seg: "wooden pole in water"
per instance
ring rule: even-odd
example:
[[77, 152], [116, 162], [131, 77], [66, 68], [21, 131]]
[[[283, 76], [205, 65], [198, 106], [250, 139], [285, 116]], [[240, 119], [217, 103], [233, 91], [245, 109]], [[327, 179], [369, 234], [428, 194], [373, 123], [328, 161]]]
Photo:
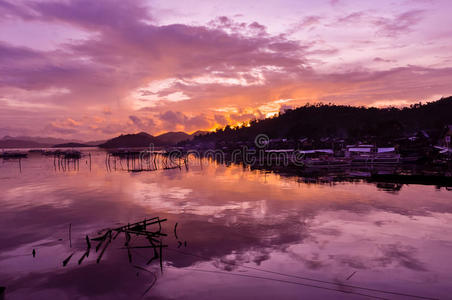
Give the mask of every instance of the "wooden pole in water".
[[71, 222], [69, 225], [69, 236], [70, 248], [72, 248], [71, 233]]

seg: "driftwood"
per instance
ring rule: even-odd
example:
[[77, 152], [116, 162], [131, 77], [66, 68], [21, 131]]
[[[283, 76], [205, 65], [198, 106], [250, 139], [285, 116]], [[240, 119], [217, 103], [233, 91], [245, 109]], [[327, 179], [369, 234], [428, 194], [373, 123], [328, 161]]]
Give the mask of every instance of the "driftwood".
[[[81, 264], [89, 255], [92, 247], [91, 242], [98, 243], [95, 247], [95, 252], [100, 252], [95, 262], [100, 263], [104, 254], [112, 242], [114, 240], [123, 233], [125, 241], [123, 249], [127, 249], [128, 261], [132, 264], [132, 249], [146, 248], [153, 249], [153, 256], [148, 260], [147, 264], [148, 264], [157, 259], [160, 261], [160, 267], [163, 272], [163, 249], [168, 246], [163, 244], [161, 238], [167, 236], [167, 234], [163, 233], [161, 223], [167, 221], [167, 219], [160, 219], [158, 216], [131, 224], [129, 224], [114, 228], [109, 228], [99, 231], [100, 236], [90, 238], [86, 235], [86, 250], [77, 263]], [[132, 236], [140, 236], [145, 238], [149, 243], [149, 245], [143, 246], [131, 246], [130, 243]], [[63, 261], [63, 266], [66, 266], [69, 262], [74, 254], [74, 253]]]
[[[151, 255], [146, 262], [146, 266], [157, 261], [159, 262], [160, 270], [163, 274], [163, 250], [169, 247], [163, 243], [162, 238], [167, 237], [166, 233], [162, 232], [162, 223], [168, 220], [164, 218], [155, 217], [145, 219], [135, 223], [124, 225], [114, 228], [108, 228], [100, 230], [97, 236], [93, 237], [85, 236], [86, 244], [86, 249], [82, 256], [78, 259], [78, 265], [81, 265], [90, 254], [92, 249], [97, 253], [96, 263], [100, 263], [106, 252], [114, 241], [119, 237], [123, 237], [123, 247], [119, 248], [127, 251], [127, 259], [131, 265], [133, 262], [133, 251], [137, 249], [151, 249]], [[155, 284], [157, 279], [157, 275], [143, 267], [133, 265], [136, 269], [151, 273], [153, 277], [152, 281], [142, 295], [146, 295]], [[144, 245], [131, 245], [132, 237], [138, 237], [148, 242]], [[75, 252], [67, 257], [62, 263], [65, 268], [70, 262]], [[174, 235], [178, 241], [177, 228], [177, 222], [174, 227]], [[69, 235], [71, 235], [71, 224], [69, 230]], [[178, 240], [179, 248], [182, 243]]]

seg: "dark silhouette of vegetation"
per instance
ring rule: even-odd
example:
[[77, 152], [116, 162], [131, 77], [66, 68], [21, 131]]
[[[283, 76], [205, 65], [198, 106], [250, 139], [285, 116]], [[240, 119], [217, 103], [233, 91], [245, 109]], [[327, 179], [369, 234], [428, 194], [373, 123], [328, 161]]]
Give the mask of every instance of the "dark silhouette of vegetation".
[[386, 108], [364, 107], [359, 107], [318, 103], [314, 104], [307, 104], [301, 107], [287, 111], [272, 118], [250, 121], [249, 126], [233, 127], [229, 126], [204, 135], [196, 136], [193, 142], [213, 142], [226, 141], [230, 142], [239, 141], [252, 141], [257, 134], [265, 134], [274, 139], [280, 138], [297, 139], [306, 137], [316, 139], [331, 137], [353, 140], [365, 139], [369, 137], [391, 139], [415, 134], [422, 130], [426, 130], [433, 134], [439, 134], [446, 124], [452, 124], [452, 96], [437, 101], [424, 104], [419, 103], [403, 108], [390, 107]]

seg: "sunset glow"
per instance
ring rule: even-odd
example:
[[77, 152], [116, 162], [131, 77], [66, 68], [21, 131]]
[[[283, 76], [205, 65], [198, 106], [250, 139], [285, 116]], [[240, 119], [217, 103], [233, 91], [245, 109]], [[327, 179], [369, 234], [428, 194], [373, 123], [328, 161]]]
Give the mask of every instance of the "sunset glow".
[[174, 131], [194, 132], [198, 130], [212, 130], [226, 125], [241, 126], [253, 119], [273, 116], [286, 109], [317, 102], [373, 106], [401, 106], [438, 99], [452, 94], [451, 77], [452, 73], [450, 0], [362, 1], [350, 0], [294, 1], [260, 1], [258, 5], [241, 1], [190, 1], [48, 0], [24, 1], [0, 0], [0, 136], [40, 135], [90, 140], [110, 138], [118, 134], [145, 131], [152, 134]]

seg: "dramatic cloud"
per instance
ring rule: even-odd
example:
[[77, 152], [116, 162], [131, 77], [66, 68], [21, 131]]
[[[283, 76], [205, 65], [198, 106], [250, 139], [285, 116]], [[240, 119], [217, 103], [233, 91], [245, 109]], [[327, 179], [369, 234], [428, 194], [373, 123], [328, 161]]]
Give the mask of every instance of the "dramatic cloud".
[[[49, 134], [85, 138], [105, 138], [118, 133], [145, 131], [155, 134], [170, 130], [196, 131], [213, 129], [226, 124], [240, 124], [254, 118], [262, 118], [308, 102], [322, 101], [364, 105], [387, 105], [414, 102], [452, 94], [450, 83], [452, 63], [447, 50], [452, 48], [445, 22], [450, 22], [444, 8], [450, 7], [446, 2], [415, 2], [395, 6], [389, 10], [387, 5], [372, 5], [350, 0], [317, 3], [299, 2], [298, 9], [312, 13], [303, 15], [287, 9], [289, 5], [282, 3], [270, 14], [265, 3], [255, 12], [245, 4], [241, 13], [220, 9], [218, 15], [205, 14], [181, 3], [175, 6], [144, 1], [90, 0], [0, 1], [0, 90], [1, 132], [26, 132], [33, 134], [43, 130]], [[287, 23], [269, 16], [277, 12], [287, 16]], [[42, 31], [65, 32], [53, 38]]]
[[176, 130], [185, 129], [189, 131], [192, 131], [198, 128], [206, 128], [212, 125], [211, 121], [203, 115], [199, 115], [191, 117], [188, 117], [181, 112], [167, 111], [160, 115], [160, 119], [164, 122], [166, 128], [170, 128], [172, 130]]

